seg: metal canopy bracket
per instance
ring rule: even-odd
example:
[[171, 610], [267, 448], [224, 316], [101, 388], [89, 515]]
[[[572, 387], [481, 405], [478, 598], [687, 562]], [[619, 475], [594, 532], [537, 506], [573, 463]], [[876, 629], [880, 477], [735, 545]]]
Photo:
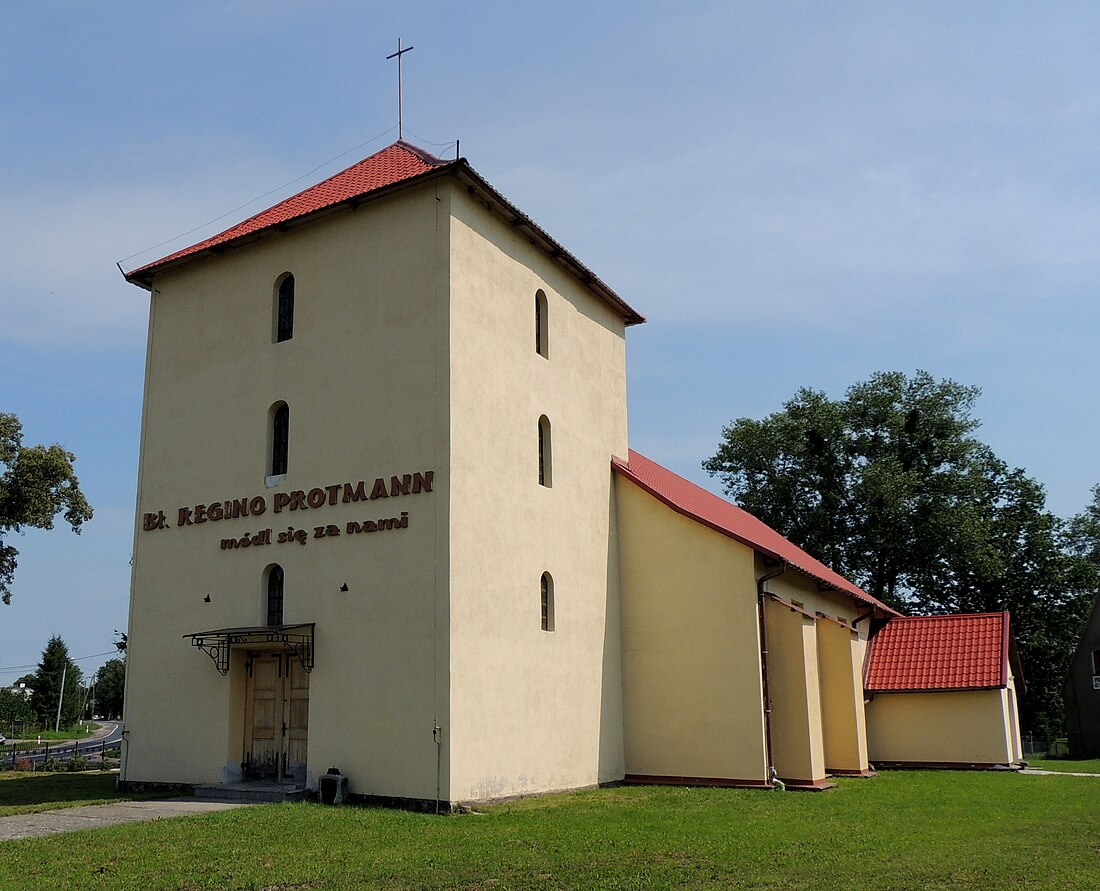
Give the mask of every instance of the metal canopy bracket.
[[231, 648], [235, 645], [276, 647], [284, 649], [296, 655], [307, 674], [314, 668], [313, 642], [314, 636], [314, 623], [299, 625], [264, 626], [219, 629], [184, 635], [184, 638], [190, 638], [191, 644], [210, 657], [219, 673], [224, 676], [228, 674]]

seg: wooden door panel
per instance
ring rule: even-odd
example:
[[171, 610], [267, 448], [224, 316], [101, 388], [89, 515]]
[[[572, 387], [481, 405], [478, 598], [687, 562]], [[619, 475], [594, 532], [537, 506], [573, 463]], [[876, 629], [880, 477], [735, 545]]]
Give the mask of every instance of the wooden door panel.
[[287, 773], [304, 771], [307, 755], [309, 688], [309, 676], [298, 659], [290, 656], [287, 673], [285, 718], [286, 722], [286, 762]]
[[257, 652], [249, 658], [250, 671], [246, 688], [246, 715], [245, 764], [248, 773], [253, 776], [278, 777], [284, 774], [303, 779], [307, 753], [309, 677], [297, 656]]
[[245, 743], [246, 753], [245, 760], [249, 774], [264, 776], [274, 776], [278, 773], [281, 744], [281, 726], [282, 694], [281, 659], [278, 655], [258, 654], [251, 658], [251, 674], [248, 685], [246, 724], [247, 736]]

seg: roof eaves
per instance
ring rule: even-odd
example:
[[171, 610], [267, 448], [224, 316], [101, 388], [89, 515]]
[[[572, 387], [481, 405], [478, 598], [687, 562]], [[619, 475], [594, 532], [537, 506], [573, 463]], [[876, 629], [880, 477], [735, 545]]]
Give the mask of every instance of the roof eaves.
[[987, 684], [989, 685], [938, 687], [869, 687], [865, 686], [865, 692], [878, 694], [897, 693], [940, 693], [973, 692], [988, 690], [1003, 689], [1006, 684]]
[[455, 164], [455, 174], [465, 182], [471, 195], [479, 197], [475, 192], [480, 191], [490, 199], [488, 207], [491, 211], [494, 205], [501, 209], [513, 227], [527, 230], [529, 240], [565, 268], [581, 283], [622, 316], [627, 327], [644, 323], [646, 318], [639, 314], [594, 273], [533, 220], [505, 197], [480, 174], [464, 158]]
[[461, 161], [453, 161], [398, 181], [270, 225], [173, 259], [155, 261], [124, 274], [125, 281], [151, 291], [153, 276], [167, 271], [184, 267], [194, 262], [223, 254], [229, 251], [330, 215], [349, 209], [355, 209], [369, 202], [420, 184], [433, 178], [451, 173]]
[[[151, 291], [154, 275], [221, 254], [294, 227], [343, 210], [356, 208], [367, 202], [419, 184], [438, 176], [454, 175], [464, 182], [471, 194], [479, 191], [488, 209], [499, 208], [514, 228], [526, 230], [528, 239], [564, 268], [585, 287], [623, 318], [626, 327], [642, 323], [646, 320], [588, 268], [528, 216], [506, 198], [471, 166], [465, 158], [444, 162], [412, 144], [400, 141], [396, 144], [434, 167], [430, 169], [386, 185], [262, 227], [196, 250], [184, 248], [181, 255], [172, 254], [123, 274], [127, 282]], [[329, 181], [325, 180], [281, 202], [285, 204]], [[241, 226], [267, 212], [270, 208], [236, 224]], [[334, 175], [330, 180], [345, 174], [346, 170]]]

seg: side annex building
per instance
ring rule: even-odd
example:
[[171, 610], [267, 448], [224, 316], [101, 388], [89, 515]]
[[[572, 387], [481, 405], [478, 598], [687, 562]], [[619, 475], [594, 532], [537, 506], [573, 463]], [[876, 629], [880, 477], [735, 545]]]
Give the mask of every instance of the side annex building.
[[645, 319], [463, 160], [444, 161], [402, 140], [218, 235], [126, 274], [151, 295], [127, 665], [123, 786], [233, 784], [252, 777], [313, 789], [329, 767], [340, 768], [354, 797], [436, 807], [623, 781], [821, 789], [832, 775], [867, 775], [875, 755], [865, 707], [864, 668], [869, 640], [899, 615], [748, 514], [628, 448], [626, 406], [626, 329]]

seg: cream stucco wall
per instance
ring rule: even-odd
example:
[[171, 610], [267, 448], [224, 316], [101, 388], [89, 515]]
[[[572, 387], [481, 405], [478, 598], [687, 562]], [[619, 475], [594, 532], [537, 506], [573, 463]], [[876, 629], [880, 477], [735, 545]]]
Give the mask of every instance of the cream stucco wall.
[[[433, 739], [433, 726], [448, 723], [448, 323], [447, 195], [437, 200], [438, 183], [430, 183], [156, 277], [151, 309], [126, 690], [126, 780], [196, 783], [218, 781], [225, 766], [241, 759], [242, 659], [225, 678], [182, 635], [207, 629], [264, 624], [262, 574], [275, 561], [286, 571], [284, 622], [316, 622], [316, 666], [311, 676], [309, 766], [313, 776], [336, 764], [348, 774], [355, 792], [430, 798], [446, 783], [447, 760]], [[278, 494], [376, 477], [434, 470], [434, 492], [275, 514], [272, 500]], [[269, 505], [264, 515], [178, 527], [177, 507], [262, 495]], [[265, 487], [269, 408], [279, 400], [290, 406], [289, 470], [275, 488]], [[273, 287], [287, 270], [297, 281], [293, 339], [272, 344]], [[408, 511], [408, 529], [314, 539], [314, 526], [396, 516]], [[274, 537], [291, 526], [310, 530], [308, 541], [221, 551], [219, 540], [270, 527]], [[142, 515], [164, 510], [170, 528], [143, 531]]]
[[858, 633], [849, 626], [829, 619], [818, 618], [816, 624], [825, 770], [830, 772], [861, 773], [869, 769], [862, 678], [862, 649]]
[[760, 783], [766, 781], [766, 768], [754, 556], [752, 550], [670, 509], [630, 481], [616, 477], [622, 589], [624, 731], [627, 775], [707, 779]]
[[[627, 450], [625, 342], [623, 320], [499, 216], [457, 188], [451, 193], [450, 427], [452, 463], [450, 497], [451, 798], [457, 800], [480, 799], [590, 785], [623, 778], [618, 612], [618, 571], [613, 528], [610, 458]], [[551, 487], [538, 484], [538, 421], [543, 415], [551, 422]], [[540, 630], [540, 580], [545, 571], [554, 579], [554, 631]], [[539, 289], [546, 295], [547, 356], [535, 350], [534, 302]]]
[[[215, 782], [242, 756], [245, 657], [239, 653], [227, 678], [182, 637], [195, 631], [264, 624], [262, 579], [265, 567], [277, 561], [286, 572], [284, 621], [316, 623], [316, 666], [310, 678], [309, 774], [339, 766], [357, 794], [468, 800], [589, 785], [623, 776], [618, 574], [610, 458], [627, 452], [624, 320], [513, 229], [445, 177], [156, 277], [152, 300], [131, 618], [130, 676], [127, 689], [127, 781]], [[339, 503], [274, 516], [276, 494], [348, 482], [434, 470], [434, 491], [354, 505]], [[265, 515], [175, 528], [177, 507], [259, 494], [268, 500]], [[269, 407], [280, 400], [290, 405], [289, 471], [272, 489], [265, 486]], [[296, 276], [294, 338], [271, 343], [274, 282], [287, 270]], [[270, 527], [275, 537], [290, 525], [310, 530], [307, 541], [222, 551], [219, 540]], [[537, 484], [537, 423], [543, 414], [552, 422], [552, 487]], [[408, 511], [409, 528], [367, 535], [346, 535], [346, 522], [400, 515]], [[534, 352], [534, 296], [539, 288], [547, 295], [548, 356]], [[555, 631], [540, 629], [540, 577], [546, 571], [554, 577]], [[164, 511], [172, 528], [140, 530], [143, 514]], [[315, 524], [334, 525], [341, 535], [313, 538]]]
[[1008, 695], [1005, 689], [990, 690], [904, 693], [875, 693], [867, 708], [869, 753], [872, 762], [950, 763], [965, 764], [1008, 764], [1018, 759], [1019, 733], [1010, 717]]
[[[784, 573], [765, 582], [766, 591], [798, 605], [805, 614], [793, 611], [768, 597], [765, 602], [766, 614], [778, 625], [774, 640], [768, 624], [769, 680], [773, 712], [773, 756], [779, 777], [804, 782], [820, 782], [828, 771], [858, 773], [868, 770], [866, 723], [863, 699], [862, 668], [867, 632], [869, 608], [834, 590], [822, 588], [814, 579], [789, 567]], [[768, 569], [758, 557], [757, 573], [764, 574]]]
[[765, 609], [768, 661], [768, 688], [771, 705], [771, 733], [773, 762], [779, 778], [786, 782], [817, 783], [825, 780], [824, 747], [822, 730], [816, 629], [814, 618], [797, 609], [792, 609], [773, 600], [765, 599]]

